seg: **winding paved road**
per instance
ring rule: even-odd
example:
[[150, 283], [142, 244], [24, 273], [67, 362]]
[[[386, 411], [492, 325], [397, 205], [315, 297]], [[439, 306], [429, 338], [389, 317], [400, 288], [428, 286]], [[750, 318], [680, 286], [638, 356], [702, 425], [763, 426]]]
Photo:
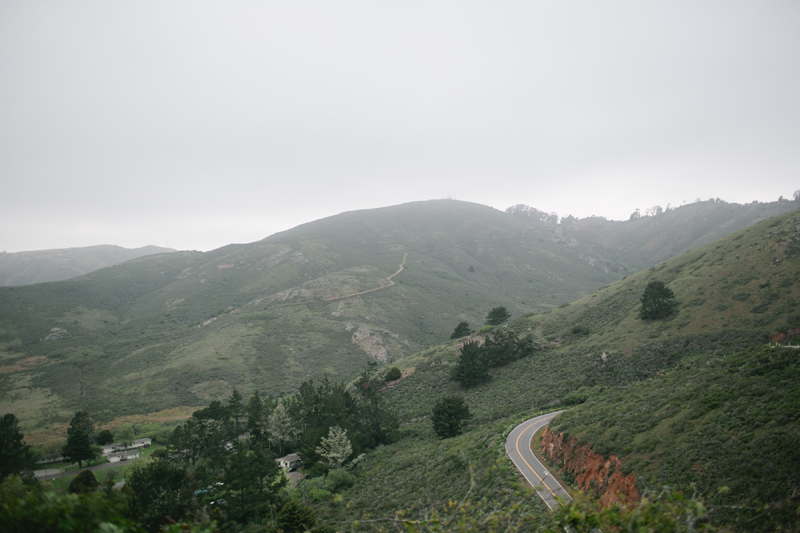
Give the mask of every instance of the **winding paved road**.
[[531, 450], [531, 442], [535, 433], [562, 411], [558, 411], [529, 419], [512, 430], [506, 441], [506, 451], [519, 470], [550, 509], [554, 509], [560, 505], [559, 501], [568, 502], [572, 500], [570, 496], [545, 468], [535, 456]]

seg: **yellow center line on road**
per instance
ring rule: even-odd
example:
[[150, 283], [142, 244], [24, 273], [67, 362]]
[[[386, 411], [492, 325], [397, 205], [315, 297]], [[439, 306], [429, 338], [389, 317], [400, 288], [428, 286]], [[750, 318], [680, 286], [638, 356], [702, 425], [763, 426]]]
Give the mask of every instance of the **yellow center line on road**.
[[544, 481], [525, 459], [521, 453], [519, 447], [519, 441], [523, 433], [529, 429], [533, 425], [542, 421], [543, 420], [547, 420], [554, 417], [555, 415], [551, 416], [538, 421], [532, 423], [523, 430], [517, 438], [516, 441], [515, 446], [518, 454], [523, 461], [528, 467], [536, 476], [545, 488], [547, 488], [554, 498], [558, 498], [552, 490]]

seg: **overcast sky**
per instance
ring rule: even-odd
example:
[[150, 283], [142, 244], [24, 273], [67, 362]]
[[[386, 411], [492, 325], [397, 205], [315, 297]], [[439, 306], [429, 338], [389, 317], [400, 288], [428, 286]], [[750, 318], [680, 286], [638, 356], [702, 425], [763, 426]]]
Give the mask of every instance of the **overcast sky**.
[[108, 244], [137, 247], [149, 244], [206, 251], [232, 242], [251, 242], [296, 225], [345, 211], [449, 197], [504, 208], [519, 202], [564, 215], [626, 219], [634, 209], [719, 197], [730, 202], [773, 201], [800, 188], [800, 4], [797, 0], [618, 2], [324, 1], [165, 1], [107, 2], [2, 0], [0, 14], [0, 252]]

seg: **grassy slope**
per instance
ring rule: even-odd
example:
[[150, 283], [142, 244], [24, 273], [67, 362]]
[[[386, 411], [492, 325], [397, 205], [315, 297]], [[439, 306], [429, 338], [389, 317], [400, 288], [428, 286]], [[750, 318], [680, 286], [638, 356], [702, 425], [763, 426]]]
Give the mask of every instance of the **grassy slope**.
[[100, 245], [90, 247], [10, 253], [0, 253], [0, 286], [14, 286], [65, 280], [102, 268], [147, 255], [173, 252], [175, 250], [153, 246], [147, 246], [135, 249], [128, 249], [111, 245]]
[[[81, 404], [100, 419], [182, 405], [196, 405], [227, 395], [233, 386], [276, 394], [293, 392], [302, 380], [327, 374], [346, 381], [358, 374], [370, 357], [396, 359], [442, 341], [460, 319], [478, 325], [489, 307], [504, 304], [515, 313], [546, 308], [573, 299], [618, 277], [588, 264], [569, 248], [544, 240], [539, 229], [491, 208], [462, 202], [434, 201], [346, 214], [308, 224], [249, 245], [231, 245], [208, 253], [182, 252], [139, 259], [63, 282], [0, 289], [0, 361], [9, 368], [22, 364], [23, 369], [0, 376], [0, 410], [17, 412], [25, 409], [24, 427], [62, 421]], [[396, 271], [405, 256], [405, 266], [391, 287], [350, 298], [324, 300], [389, 284], [385, 278]], [[41, 342], [55, 328], [65, 329], [70, 336], [51, 342]]]
[[[396, 360], [442, 342], [460, 319], [477, 326], [490, 306], [505, 305], [515, 314], [554, 308], [621, 277], [610, 262], [588, 260], [582, 248], [554, 236], [550, 225], [525, 221], [484, 206], [454, 201], [432, 201], [344, 214], [308, 224], [249, 245], [231, 245], [208, 253], [182, 252], [138, 259], [65, 282], [0, 288], [0, 365], [11, 372], [0, 374], [0, 411], [21, 413], [25, 431], [66, 420], [81, 405], [99, 420], [182, 405], [200, 405], [229, 394], [232, 386], [274, 394], [293, 392], [302, 380], [327, 374], [346, 381], [361, 371], [370, 356]], [[350, 298], [327, 300], [322, 299], [382, 286], [406, 256], [405, 266], [392, 287]], [[51, 342], [40, 341], [55, 328], [64, 328], [70, 336]], [[769, 310], [757, 320], [772, 316]]]
[[[491, 383], [463, 392], [448, 377], [457, 352], [455, 341], [399, 361], [400, 367], [414, 372], [385, 394], [400, 414], [406, 438], [369, 456], [357, 486], [343, 494], [351, 520], [370, 510], [369, 501], [380, 501], [376, 508], [385, 515], [392, 509], [411, 507], [417, 512], [437, 507], [464, 494], [463, 471], [443, 468], [452, 448], [479, 472], [488, 472], [504, 462], [502, 447], [486, 444], [485, 432], [508, 431], [521, 416], [585, 401], [553, 423], [595, 444], [601, 452], [619, 454], [644, 487], [666, 482], [680, 484], [705, 478], [704, 489], [720, 483], [732, 486], [730, 501], [741, 501], [757, 492], [763, 501], [785, 497], [784, 483], [797, 468], [785, 468], [785, 462], [797, 464], [796, 453], [786, 446], [796, 437], [799, 396], [796, 353], [773, 351], [757, 356], [770, 333], [800, 326], [796, 308], [798, 295], [795, 281], [800, 273], [800, 260], [796, 257], [800, 240], [800, 213], [795, 212], [755, 226], [596, 291], [573, 304], [543, 314], [518, 317], [508, 326], [522, 331], [539, 326], [559, 348], [549, 349], [494, 371]], [[447, 441], [435, 440], [428, 418], [434, 400], [448, 394], [462, 394], [475, 413], [470, 433]], [[645, 323], [637, 318], [639, 296], [650, 279], [664, 279], [676, 293], [681, 306], [675, 316], [663, 322]], [[503, 498], [520, 490], [503, 472], [500, 485], [491, 484], [481, 496]], [[594, 332], [587, 336], [571, 335], [573, 325], [585, 325]], [[730, 468], [746, 454], [756, 462], [746, 468]], [[408, 487], [433, 486], [436, 490], [419, 494]], [[777, 478], [758, 478], [758, 471], [778, 472]], [[516, 494], [510, 500], [527, 503], [529, 497]], [[743, 477], [755, 475], [755, 485]]]
[[[746, 228], [761, 221], [784, 214], [800, 207], [797, 202], [785, 200], [770, 203], [732, 204], [716, 200], [709, 200], [688, 204], [668, 210], [657, 216], [644, 216], [638, 219], [624, 222], [610, 221], [600, 217], [591, 217], [560, 225], [549, 225], [551, 239], [570, 244], [587, 258], [592, 258], [626, 273], [637, 272]], [[524, 212], [518, 212], [516, 216], [527, 219]]]

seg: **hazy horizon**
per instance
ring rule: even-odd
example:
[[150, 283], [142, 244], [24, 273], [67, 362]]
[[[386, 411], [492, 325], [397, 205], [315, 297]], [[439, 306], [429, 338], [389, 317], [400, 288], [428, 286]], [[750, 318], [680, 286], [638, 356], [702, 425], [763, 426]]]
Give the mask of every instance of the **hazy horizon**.
[[298, 225], [343, 212], [449, 197], [504, 209], [518, 202], [561, 215], [626, 220], [634, 210], [719, 198], [731, 203], [770, 202], [800, 190], [800, 3], [786, 1], [641, 4], [633, 1], [589, 2], [409, 2], [398, 5], [365, 2], [264, 4], [233, 0], [223, 3], [183, 0], [121, 4], [91, 1], [33, 3], [13, 0], [0, 4], [0, 157], [0, 250], [17, 251], [80, 247], [107, 243], [134, 249], [149, 244], [180, 249], [210, 250], [232, 242], [252, 242]]

